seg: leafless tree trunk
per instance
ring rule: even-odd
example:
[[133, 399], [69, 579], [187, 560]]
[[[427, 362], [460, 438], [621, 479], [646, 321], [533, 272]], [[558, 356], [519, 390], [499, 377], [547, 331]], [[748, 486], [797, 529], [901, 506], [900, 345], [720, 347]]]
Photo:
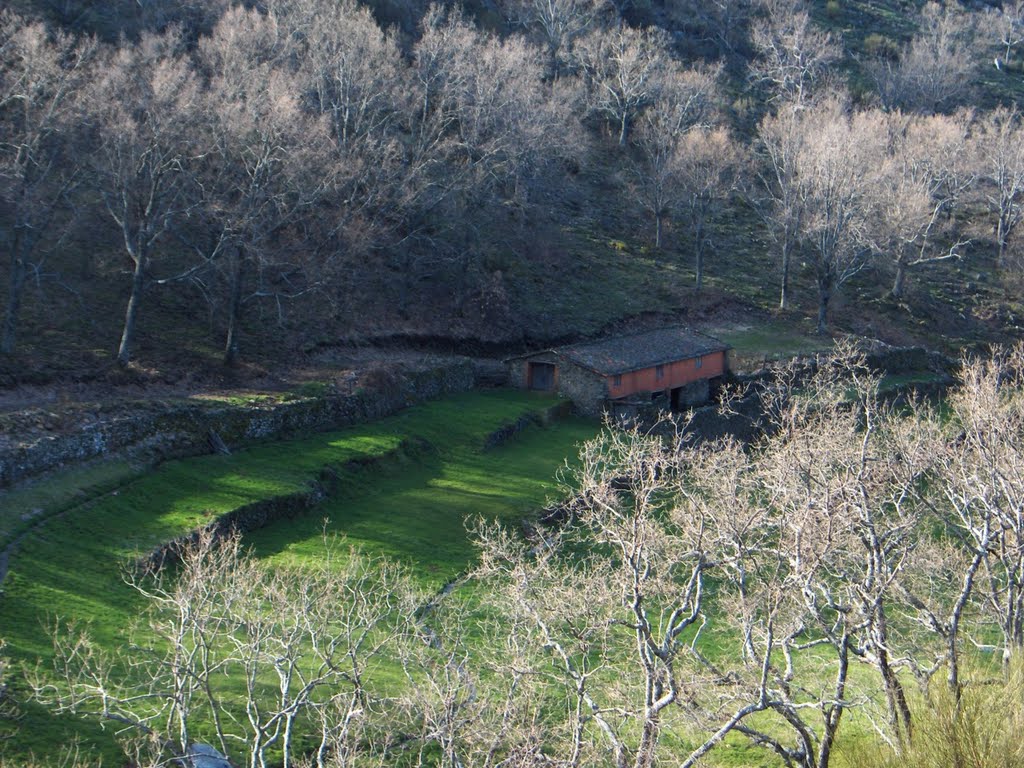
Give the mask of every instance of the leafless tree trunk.
[[[688, 137], [689, 132], [707, 129], [714, 120], [713, 102], [717, 72], [696, 71], [680, 73], [673, 78], [663, 97], [644, 113], [638, 124], [636, 138], [640, 158], [632, 166], [635, 193], [640, 202], [652, 215], [655, 221], [655, 248], [662, 248], [663, 226], [687, 199], [689, 178], [685, 171], [700, 160], [690, 157], [694, 150], [694, 141]], [[731, 171], [731, 167], [722, 167], [723, 178]], [[702, 148], [707, 144], [697, 141], [696, 145]]]
[[[277, 274], [302, 272], [303, 260], [291, 258], [280, 235], [332, 188], [336, 158], [324, 122], [311, 117], [298, 104], [303, 82], [296, 71], [294, 42], [281, 19], [238, 7], [228, 12], [199, 47], [200, 58], [211, 78], [207, 98], [205, 133], [211, 161], [202, 180], [207, 216], [215, 234], [213, 251], [202, 255], [211, 265], [222, 266], [226, 285], [224, 363], [234, 365], [239, 354], [242, 313], [247, 302], [258, 297], [280, 297], [302, 292], [323, 277], [314, 275], [302, 286], [295, 281], [275, 291]], [[284, 256], [272, 258], [271, 249]], [[245, 288], [250, 281], [256, 283], [252, 290]]]
[[515, 0], [510, 4], [513, 15], [524, 27], [536, 29], [542, 37], [548, 52], [550, 77], [556, 80], [564, 75], [566, 66], [571, 59], [576, 40], [583, 36], [596, 24], [601, 12], [601, 3], [594, 0]]
[[1019, 112], [999, 108], [981, 118], [976, 127], [975, 141], [978, 163], [978, 173], [983, 184], [982, 192], [989, 209], [996, 217], [995, 236], [998, 249], [997, 262], [1000, 267], [1004, 266], [1010, 239], [1022, 217], [1021, 197], [1024, 192], [1024, 130], [1021, 125], [1021, 118]]
[[990, 8], [985, 26], [996, 34], [998, 43], [1003, 49], [1002, 63], [997, 60], [997, 66], [1009, 66], [1013, 61], [1013, 52], [1024, 40], [1024, 3], [1020, 0], [1007, 0], [998, 8]]
[[876, 228], [876, 251], [891, 254], [896, 273], [890, 295], [898, 299], [903, 297], [908, 272], [924, 266], [960, 257], [958, 251], [965, 243], [947, 231], [952, 216], [964, 193], [973, 185], [977, 175], [974, 165], [969, 161], [968, 122], [966, 116], [905, 117], [898, 112], [887, 115], [871, 112], [865, 116], [887, 123], [890, 140], [877, 178], [878, 188], [867, 191], [877, 209], [873, 218]]
[[[213, 723], [222, 753], [230, 755], [237, 744], [245, 744], [247, 768], [266, 768], [272, 749], [281, 755], [285, 766], [295, 765], [297, 738], [313, 727], [322, 734], [320, 761], [360, 749], [355, 719], [372, 716], [376, 696], [367, 683], [366, 670], [406, 632], [417, 600], [403, 571], [327, 542], [321, 564], [312, 571], [270, 570], [245, 555], [236, 536], [219, 542], [208, 531], [181, 549], [182, 564], [175, 581], [161, 571], [155, 577], [131, 576], [131, 582], [149, 603], [150, 637], [159, 642], [130, 645], [113, 655], [100, 651], [85, 634], [59, 631], [55, 637], [55, 675], [41, 676], [33, 682], [38, 697], [58, 709], [116, 722], [154, 739], [163, 756], [177, 759], [187, 754], [198, 722]], [[349, 728], [325, 719], [340, 712], [349, 719]]]
[[841, 103], [832, 101], [815, 108], [800, 123], [805, 136], [796, 159], [797, 173], [800, 178], [801, 238], [812, 258], [818, 291], [817, 331], [826, 333], [828, 308], [835, 292], [866, 266], [868, 251], [864, 235], [870, 200], [867, 195], [876, 160], [885, 144], [876, 124], [867, 116], [860, 114], [847, 115]]
[[911, 41], [901, 49], [898, 62], [883, 60], [874, 62], [869, 68], [876, 82], [882, 102], [887, 109], [901, 108], [930, 114], [965, 104], [971, 91], [979, 60], [976, 36], [975, 16], [954, 3], [927, 2], [918, 16], [918, 32]]
[[667, 40], [662, 32], [653, 28], [637, 30], [621, 24], [617, 29], [609, 31], [597, 30], [579, 41], [577, 55], [589, 93], [589, 107], [592, 113], [602, 116], [613, 126], [619, 146], [625, 146], [637, 117], [660, 97], [670, 60]]
[[789, 304], [789, 288], [791, 265], [799, 240], [803, 215], [801, 186], [803, 179], [798, 174], [797, 158], [805, 135], [800, 129], [801, 111], [793, 104], [780, 105], [777, 116], [765, 118], [759, 127], [759, 138], [765, 160], [758, 178], [765, 195], [764, 202], [758, 201], [758, 208], [779, 246], [781, 271], [779, 308], [786, 309]]
[[701, 130], [690, 131], [682, 140], [679, 149], [679, 173], [682, 188], [681, 205], [688, 228], [693, 247], [695, 267], [695, 290], [699, 292], [703, 286], [705, 270], [705, 258], [710, 240], [708, 225], [714, 213], [724, 205], [736, 187], [735, 177], [742, 164], [740, 151], [725, 129]]
[[167, 232], [176, 225], [176, 217], [192, 204], [188, 194], [189, 149], [186, 134], [198, 96], [198, 85], [186, 62], [176, 54], [179, 40], [171, 33], [162, 37], [146, 35], [137, 47], [120, 50], [102, 66], [103, 76], [89, 93], [98, 146], [89, 156], [108, 213], [119, 228], [132, 271], [131, 287], [116, 360], [123, 366], [129, 363], [136, 331], [136, 323], [145, 288], [149, 281], [155, 247]]

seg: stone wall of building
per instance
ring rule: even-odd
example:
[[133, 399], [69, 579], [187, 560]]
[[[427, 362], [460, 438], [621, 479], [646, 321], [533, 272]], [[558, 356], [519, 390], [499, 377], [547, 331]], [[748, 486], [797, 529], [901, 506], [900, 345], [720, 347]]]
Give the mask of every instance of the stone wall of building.
[[606, 400], [608, 395], [605, 377], [561, 359], [558, 364], [558, 392], [564, 396], [572, 399], [575, 409], [582, 415], [590, 417], [601, 417], [604, 411]]
[[685, 408], [691, 408], [706, 405], [710, 397], [710, 383], [709, 379], [702, 379], [690, 383], [682, 387], [676, 396], [678, 406]]

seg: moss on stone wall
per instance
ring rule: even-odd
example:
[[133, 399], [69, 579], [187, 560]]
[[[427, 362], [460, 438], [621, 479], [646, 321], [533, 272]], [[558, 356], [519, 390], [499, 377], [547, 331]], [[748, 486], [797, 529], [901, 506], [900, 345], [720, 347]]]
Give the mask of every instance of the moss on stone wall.
[[134, 459], [152, 461], [211, 452], [210, 433], [215, 433], [231, 448], [253, 441], [279, 438], [329, 430], [383, 418], [409, 405], [446, 394], [470, 390], [475, 384], [474, 369], [469, 361], [404, 372], [390, 380], [389, 386], [380, 390], [363, 390], [347, 396], [327, 395], [267, 405], [223, 405], [200, 402], [148, 403], [124, 407], [121, 413], [84, 426], [74, 433], [51, 435], [11, 447], [0, 455], [0, 489], [37, 475], [93, 458], [118, 454]]

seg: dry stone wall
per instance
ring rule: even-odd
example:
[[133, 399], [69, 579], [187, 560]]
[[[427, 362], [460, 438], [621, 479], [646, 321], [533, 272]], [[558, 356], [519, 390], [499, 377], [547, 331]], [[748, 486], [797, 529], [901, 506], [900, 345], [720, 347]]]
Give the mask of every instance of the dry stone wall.
[[400, 457], [431, 449], [427, 445], [404, 440], [398, 447], [383, 454], [349, 460], [339, 467], [324, 466], [318, 476], [305, 490], [271, 497], [238, 507], [218, 517], [209, 523], [189, 533], [162, 544], [137, 561], [136, 565], [140, 572], [152, 572], [179, 561], [181, 552], [189, 545], [196, 543], [207, 532], [218, 538], [235, 533], [244, 534], [264, 527], [278, 520], [297, 517], [307, 512], [340, 490], [342, 472], [384, 465]]
[[[142, 572], [151, 572], [179, 561], [183, 549], [199, 540], [205, 532], [219, 538], [232, 533], [244, 533], [256, 530], [281, 519], [294, 518], [307, 512], [340, 490], [345, 472], [385, 465], [400, 458], [421, 455], [434, 449], [429, 443], [406, 439], [396, 448], [382, 454], [351, 459], [340, 466], [324, 466], [315, 480], [304, 490], [263, 499], [231, 510], [205, 525], [159, 546], [136, 562], [136, 567]], [[484, 449], [494, 449], [504, 444], [530, 426], [546, 426], [569, 416], [573, 410], [570, 402], [560, 402], [540, 412], [530, 413], [500, 427], [485, 438]]]
[[412, 404], [447, 394], [472, 389], [475, 384], [474, 369], [469, 362], [448, 364], [432, 368], [406, 371], [381, 391], [364, 391], [349, 395], [329, 395], [267, 405], [222, 405], [198, 402], [150, 403], [119, 407], [117, 413], [83, 426], [73, 433], [49, 435], [27, 442], [12, 441], [0, 451], [0, 489], [46, 472], [91, 459], [117, 454], [148, 461], [208, 453], [221, 441], [230, 448], [252, 441], [325, 431], [382, 418]]

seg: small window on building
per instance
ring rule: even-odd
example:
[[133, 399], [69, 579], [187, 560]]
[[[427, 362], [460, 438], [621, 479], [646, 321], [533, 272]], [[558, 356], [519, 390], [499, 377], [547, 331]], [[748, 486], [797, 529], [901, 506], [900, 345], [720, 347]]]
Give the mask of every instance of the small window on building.
[[702, 357], [698, 356], [695, 360], [695, 368], [700, 369], [702, 366]]
[[664, 365], [656, 365], [656, 380], [660, 380], [664, 378]]
[[622, 386], [622, 376], [620, 375], [615, 375], [613, 379], [613, 386], [618, 387]]

